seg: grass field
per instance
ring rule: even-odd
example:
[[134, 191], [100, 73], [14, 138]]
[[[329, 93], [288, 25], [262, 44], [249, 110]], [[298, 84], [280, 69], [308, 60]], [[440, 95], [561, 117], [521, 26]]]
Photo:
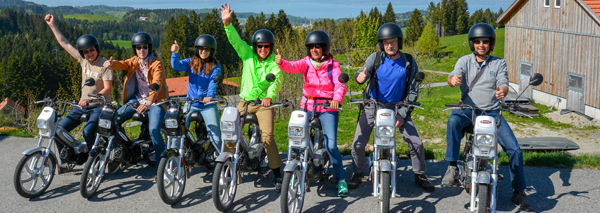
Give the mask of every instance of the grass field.
[[109, 43], [110, 41], [113, 45], [117, 45], [117, 43], [120, 47], [131, 48], [131, 41], [125, 40], [108, 40]]
[[73, 15], [64, 15], [64, 18], [72, 18], [81, 20], [96, 21], [107, 21], [111, 20], [120, 21], [122, 20], [122, 14], [121, 17], [118, 17], [110, 15], [102, 15], [82, 14], [75, 14]]

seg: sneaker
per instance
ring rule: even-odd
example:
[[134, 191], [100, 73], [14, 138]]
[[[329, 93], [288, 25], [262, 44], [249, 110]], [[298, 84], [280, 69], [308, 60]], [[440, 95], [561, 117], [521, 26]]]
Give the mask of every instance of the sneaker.
[[62, 163], [59, 167], [59, 174], [70, 172], [73, 170], [73, 166], [67, 163]]
[[338, 192], [338, 197], [347, 197], [348, 195], [348, 188], [347, 184], [345, 180], [340, 180], [337, 186]]
[[347, 184], [349, 189], [355, 189], [359, 187], [359, 186], [362, 182], [363, 174], [361, 173], [353, 173], [352, 177], [348, 183]]
[[420, 186], [426, 191], [431, 192], [433, 192], [435, 189], [434, 185], [429, 181], [426, 175], [422, 174], [415, 174], [415, 183]]
[[513, 194], [511, 201], [517, 205], [519, 205], [521, 210], [528, 212], [533, 212], [534, 210], [534, 208], [532, 204], [529, 200], [525, 192], [524, 191], [522, 192], [514, 191]]
[[459, 185], [459, 175], [458, 168], [455, 166], [449, 166], [442, 180], [442, 186], [450, 186]]
[[281, 191], [283, 178], [274, 178], [273, 183], [275, 186], [275, 191], [278, 193], [282, 192]]
[[112, 160], [110, 160], [107, 165], [107, 169], [109, 173], [113, 173], [117, 171], [120, 166], [120, 163], [116, 161]]

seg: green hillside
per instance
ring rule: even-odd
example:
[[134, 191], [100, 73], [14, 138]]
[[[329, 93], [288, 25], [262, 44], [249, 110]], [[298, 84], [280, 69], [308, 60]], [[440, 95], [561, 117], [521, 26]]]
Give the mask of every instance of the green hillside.
[[117, 21], [121, 21], [122, 17], [118, 17], [110, 15], [102, 15], [82, 14], [75, 14], [73, 15], [64, 15], [64, 18], [72, 18], [81, 20], [96, 21], [109, 21], [113, 20]]

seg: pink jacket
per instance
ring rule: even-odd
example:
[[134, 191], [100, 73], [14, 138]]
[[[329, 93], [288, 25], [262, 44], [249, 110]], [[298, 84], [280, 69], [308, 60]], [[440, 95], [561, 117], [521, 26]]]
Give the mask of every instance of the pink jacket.
[[[303, 96], [300, 108], [304, 109], [304, 105], [308, 99], [306, 110], [311, 111], [313, 106], [314, 100], [309, 100], [310, 97], [327, 98], [340, 101], [340, 107], [346, 93], [346, 86], [341, 82], [338, 79], [341, 74], [340, 66], [338, 62], [333, 60], [331, 56], [329, 58], [320, 70], [316, 70], [312, 64], [309, 56], [306, 57], [297, 61], [287, 61], [283, 58], [281, 65], [278, 65], [281, 70], [290, 73], [302, 73], [304, 76]], [[326, 109], [318, 105], [315, 112], [327, 112], [331, 111], [335, 112], [339, 110], [331, 109]], [[333, 63], [333, 67], [331, 75], [331, 80], [329, 77], [328, 66]], [[325, 100], [317, 100], [317, 104], [322, 102]]]

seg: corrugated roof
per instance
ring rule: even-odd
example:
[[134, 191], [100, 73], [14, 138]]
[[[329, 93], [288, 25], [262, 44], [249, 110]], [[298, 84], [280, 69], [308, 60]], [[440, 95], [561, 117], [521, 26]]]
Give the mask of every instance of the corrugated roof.
[[600, 17], [600, 0], [582, 0], [584, 3], [588, 5], [588, 7]]
[[12, 100], [7, 97], [6, 97], [3, 102], [0, 103], [0, 110], [2, 110], [5, 106], [9, 106], [15, 109], [16, 109], [22, 113], [25, 114], [25, 108], [21, 106]]

